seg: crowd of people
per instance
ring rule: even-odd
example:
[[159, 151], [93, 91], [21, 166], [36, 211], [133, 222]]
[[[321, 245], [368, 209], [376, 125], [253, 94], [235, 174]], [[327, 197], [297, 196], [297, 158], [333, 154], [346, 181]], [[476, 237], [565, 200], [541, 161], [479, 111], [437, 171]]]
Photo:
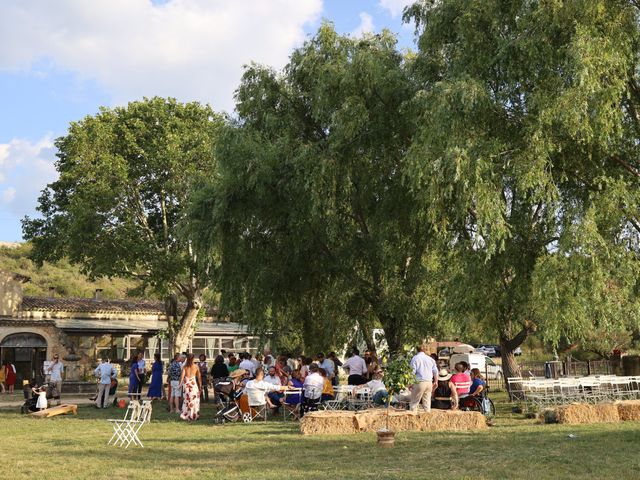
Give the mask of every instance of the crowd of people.
[[[214, 384], [230, 378], [245, 389], [254, 402], [264, 403], [276, 413], [284, 406], [300, 404], [303, 395], [319, 402], [326, 402], [335, 399], [335, 387], [341, 383], [340, 370], [347, 373], [346, 383], [352, 386], [355, 395], [368, 388], [373, 404], [380, 405], [404, 403], [411, 409], [456, 409], [464, 406], [464, 399], [483, 396], [486, 392], [486, 384], [479, 370], [470, 368], [464, 361], [456, 364], [452, 373], [441, 366], [437, 354], [428, 354], [428, 345], [422, 344], [410, 362], [415, 378], [415, 383], [389, 400], [384, 381], [384, 372], [374, 351], [367, 351], [361, 356], [357, 348], [351, 349], [349, 356], [343, 363], [333, 351], [326, 355], [320, 351], [315, 357], [283, 355], [275, 356], [268, 350], [261, 354], [223, 352], [211, 361], [203, 353], [197, 358], [191, 353], [176, 353], [166, 369], [159, 354], [155, 354], [153, 364], [148, 368], [142, 352], [136, 354], [129, 363], [129, 376], [128, 395], [130, 399], [140, 399], [144, 396], [151, 400], [168, 399], [168, 412], [179, 414], [182, 419], [191, 421], [199, 419], [201, 402], [209, 402], [211, 389], [214, 402], [220, 401], [214, 390]], [[98, 389], [95, 398], [96, 408], [107, 408], [111, 403], [111, 397], [116, 393], [118, 371], [105, 357], [94, 372], [98, 382]], [[47, 369], [50, 383], [57, 387], [58, 402], [64, 368], [56, 354]], [[0, 370], [0, 385], [12, 388], [15, 381], [15, 367], [7, 363]], [[142, 390], [147, 383], [147, 373], [151, 375], [146, 393]]]
[[486, 383], [478, 368], [471, 369], [465, 361], [454, 364], [454, 373], [450, 373], [446, 368], [440, 368], [437, 354], [427, 355], [428, 347], [425, 343], [419, 347], [417, 354], [411, 360], [410, 364], [416, 379], [415, 383], [411, 386], [409, 396], [409, 406], [411, 410], [417, 410], [419, 406], [428, 412], [431, 408], [442, 409], [458, 409], [465, 405], [466, 401], [475, 397], [482, 398], [486, 393]]

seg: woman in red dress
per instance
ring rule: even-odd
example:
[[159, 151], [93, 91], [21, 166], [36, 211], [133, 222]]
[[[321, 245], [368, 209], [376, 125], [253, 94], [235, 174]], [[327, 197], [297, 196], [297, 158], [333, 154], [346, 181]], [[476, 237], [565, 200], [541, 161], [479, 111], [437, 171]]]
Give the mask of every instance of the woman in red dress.
[[7, 388], [9, 394], [13, 394], [14, 390], [14, 386], [16, 381], [16, 373], [15, 366], [8, 362], [4, 364], [5, 374], [5, 380]]

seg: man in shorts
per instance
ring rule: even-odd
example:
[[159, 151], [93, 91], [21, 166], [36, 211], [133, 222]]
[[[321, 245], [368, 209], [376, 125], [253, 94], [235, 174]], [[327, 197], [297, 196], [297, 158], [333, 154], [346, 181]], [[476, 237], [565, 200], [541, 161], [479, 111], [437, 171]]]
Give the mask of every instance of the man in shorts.
[[182, 390], [180, 386], [180, 381], [182, 370], [182, 366], [180, 362], [180, 354], [176, 353], [167, 371], [169, 381], [171, 388], [171, 396], [169, 400], [169, 413], [180, 413], [180, 401], [182, 394]]
[[51, 376], [49, 382], [54, 386], [53, 397], [57, 402], [57, 405], [60, 405], [61, 401], [60, 399], [63, 379], [64, 371], [64, 366], [60, 360], [58, 354], [55, 354], [52, 361], [49, 366], [47, 370], [47, 374]]

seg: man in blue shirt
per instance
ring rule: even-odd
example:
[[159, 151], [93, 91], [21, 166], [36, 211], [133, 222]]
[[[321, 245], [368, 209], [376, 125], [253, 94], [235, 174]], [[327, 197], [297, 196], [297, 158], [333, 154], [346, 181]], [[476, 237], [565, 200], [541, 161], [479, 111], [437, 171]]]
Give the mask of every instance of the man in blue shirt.
[[432, 390], [437, 386], [438, 368], [435, 361], [427, 354], [428, 348], [427, 343], [422, 343], [419, 348], [419, 352], [412, 358], [410, 364], [416, 377], [416, 382], [413, 386], [411, 392], [410, 409], [415, 411], [420, 404], [426, 411], [430, 411], [431, 407], [431, 402]]
[[117, 374], [116, 370], [106, 357], [103, 357], [102, 362], [95, 370], [94, 373], [99, 379], [99, 388], [95, 403], [97, 408], [107, 408], [109, 405], [109, 396], [111, 385], [111, 381], [116, 378]]
[[317, 360], [319, 368], [323, 368], [325, 371], [329, 380], [332, 380], [335, 375], [334, 369], [335, 365], [333, 361], [325, 357], [324, 353], [317, 353]]

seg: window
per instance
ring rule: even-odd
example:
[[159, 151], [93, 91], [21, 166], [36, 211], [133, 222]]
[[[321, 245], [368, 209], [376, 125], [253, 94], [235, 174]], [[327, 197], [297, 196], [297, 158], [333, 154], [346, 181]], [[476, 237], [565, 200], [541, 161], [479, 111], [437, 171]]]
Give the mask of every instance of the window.
[[491, 359], [487, 357], [486, 360], [487, 365], [491, 366], [495, 366], [496, 364]]

